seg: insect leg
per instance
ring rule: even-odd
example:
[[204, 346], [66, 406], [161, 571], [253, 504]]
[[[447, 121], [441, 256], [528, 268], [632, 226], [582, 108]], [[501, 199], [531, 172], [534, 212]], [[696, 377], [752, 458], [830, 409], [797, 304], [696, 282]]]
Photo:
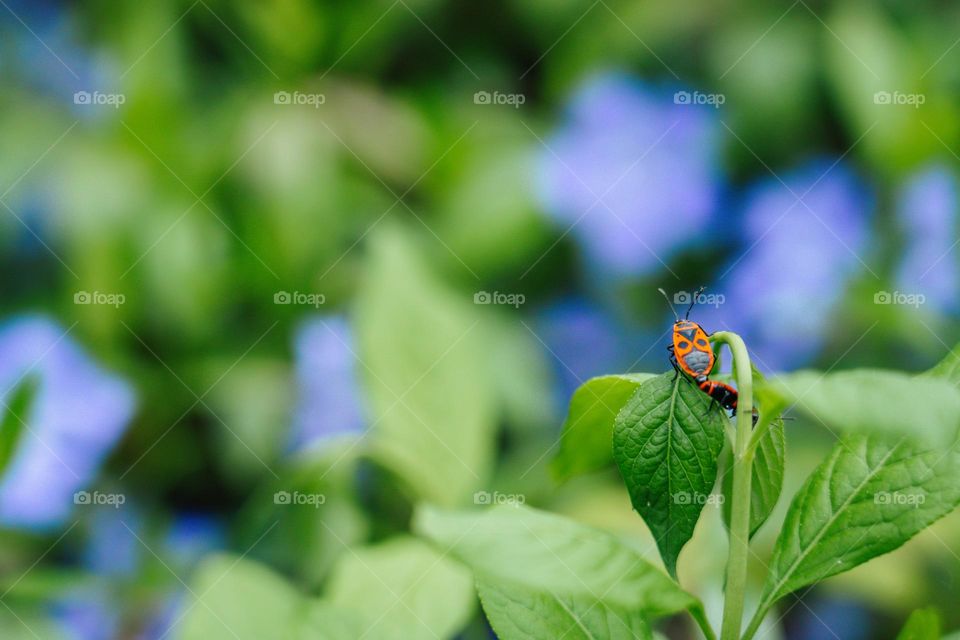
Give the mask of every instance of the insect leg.
[[672, 382], [676, 380], [681, 371], [678, 365], [677, 361], [676, 356], [671, 353], [669, 360], [675, 372], [674, 377], [672, 378]]

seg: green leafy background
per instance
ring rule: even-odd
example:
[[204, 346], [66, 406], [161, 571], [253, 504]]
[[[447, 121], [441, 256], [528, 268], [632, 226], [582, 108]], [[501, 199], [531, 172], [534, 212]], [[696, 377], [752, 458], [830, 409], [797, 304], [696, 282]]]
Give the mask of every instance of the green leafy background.
[[[903, 250], [892, 219], [895, 185], [929, 161], [956, 164], [960, 116], [956, 8], [947, 3], [602, 1], [530, 0], [460, 3], [444, 0], [55, 2], [51, 0], [0, 7], [0, 193], [1, 317], [37, 312], [57, 319], [100, 364], [131, 382], [139, 396], [136, 417], [87, 487], [126, 495], [115, 537], [98, 539], [100, 511], [78, 509], [55, 531], [0, 530], [0, 638], [83, 638], [80, 613], [109, 637], [234, 638], [487, 638], [491, 627], [506, 638], [698, 638], [697, 621], [719, 619], [726, 535], [722, 505], [711, 500], [665, 537], [673, 522], [645, 500], [665, 490], [637, 471], [636, 428], [620, 410], [637, 402], [638, 389], [670, 378], [664, 347], [670, 316], [655, 287], [695, 287], [726, 266], [727, 212], [662, 271], [626, 281], [602, 279], [575, 240], [543, 208], [536, 163], [577, 87], [595, 74], [616, 69], [646, 81], [721, 91], [729, 130], [718, 161], [738, 193], [769, 172], [813, 157], [844, 154], [872, 177], [879, 202], [870, 261], [886, 280]], [[912, 377], [941, 360], [960, 337], [955, 315], [871, 304], [875, 282], [855, 279], [841, 300], [812, 369], [757, 382], [757, 397], [798, 403], [790, 422], [775, 422], [757, 452], [750, 591], [754, 601], [799, 587], [804, 599], [770, 633], [816, 623], [807, 612], [851, 602], [871, 633], [921, 638], [960, 628], [960, 517], [954, 512], [907, 540], [956, 501], [953, 458], [929, 459], [956, 442], [960, 356], [955, 352], [928, 377]], [[331, 439], [323, 448], [293, 454], [286, 445], [298, 395], [293, 338], [305, 319], [330, 314], [347, 316], [356, 336], [351, 348], [368, 431]], [[629, 371], [591, 371], [569, 366], [539, 322], [557, 303], [574, 298], [610, 309]], [[724, 495], [723, 417], [688, 384], [674, 392], [703, 414], [704, 476], [689, 488]], [[0, 467], [11, 460], [42, 392], [30, 376], [7, 398], [0, 426]], [[184, 562], [164, 545], [177, 518], [199, 514], [217, 523], [218, 546]], [[112, 77], [127, 99], [120, 109], [80, 110], [70, 99], [75, 82], [94, 84]], [[116, 559], [131, 546], [139, 559], [128, 573], [88, 568], [86, 552], [98, 541]], [[883, 109], [864, 97], [894, 87], [927, 95], [923, 109]], [[911, 438], [853, 495], [839, 485], [876, 465], [880, 438]], [[865, 492], [891, 488], [932, 496], [918, 508], [883, 509]], [[281, 108], [272, 100], [278, 90], [324, 94], [324, 105]], [[323, 292], [323, 308], [273, 304], [277, 291]], [[128, 301], [118, 307], [73, 304], [78, 290], [121, 293]], [[521, 108], [475, 104], [476, 91], [524, 94]], [[482, 290], [523, 294], [520, 307], [474, 304]], [[285, 508], [274, 496], [294, 492], [324, 495], [323, 505]], [[847, 539], [867, 523], [881, 531], [868, 547]], [[806, 543], [819, 535], [833, 547], [798, 560]], [[726, 323], [738, 330], [737, 309], [723, 308]]]

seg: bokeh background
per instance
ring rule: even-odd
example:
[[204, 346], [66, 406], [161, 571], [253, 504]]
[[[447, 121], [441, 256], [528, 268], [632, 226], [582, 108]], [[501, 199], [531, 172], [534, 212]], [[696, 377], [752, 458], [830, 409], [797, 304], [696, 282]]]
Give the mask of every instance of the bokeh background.
[[[453, 506], [517, 499], [623, 535], [660, 561], [614, 469], [557, 484], [548, 471], [569, 395], [587, 377], [614, 371], [664, 371], [671, 313], [656, 287], [684, 296], [708, 286], [692, 316], [707, 328], [741, 332], [763, 371], [878, 366], [922, 371], [958, 341], [958, 138], [960, 134], [958, 7], [942, 2], [511, 0], [471, 3], [440, 0], [75, 2], [2, 0], [0, 5], [0, 292], [0, 388], [6, 415], [0, 455], [0, 635], [5, 638], [179, 638], [187, 625], [191, 574], [204, 558], [223, 551], [269, 566], [303, 593], [334, 598], [353, 551], [408, 535], [411, 507], [422, 500]], [[888, 638], [911, 608], [939, 604], [950, 629], [960, 626], [960, 517], [954, 515], [899, 550], [786, 602], [765, 638]], [[717, 510], [711, 507], [680, 561], [680, 579], [718, 616], [725, 539]], [[788, 496], [830, 446], [833, 436], [818, 425], [795, 421], [788, 426]], [[757, 585], [787, 499], [758, 537]], [[464, 638], [489, 637], [479, 609], [457, 632]], [[696, 638], [688, 623], [676, 619], [661, 629], [671, 638]]]

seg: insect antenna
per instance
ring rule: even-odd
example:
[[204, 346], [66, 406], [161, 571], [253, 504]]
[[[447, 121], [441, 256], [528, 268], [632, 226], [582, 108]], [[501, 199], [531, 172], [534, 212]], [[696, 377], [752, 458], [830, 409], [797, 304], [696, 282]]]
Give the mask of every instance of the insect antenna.
[[705, 289], [705, 286], [701, 286], [693, 295], [691, 299], [691, 302], [689, 306], [685, 315], [685, 319], [689, 319], [689, 315], [696, 303], [696, 300], [699, 296]]
[[658, 290], [663, 296], [667, 302], [672, 312], [674, 313], [676, 321], [679, 322], [679, 316], [676, 311], [666, 292], [662, 288], [658, 288]]

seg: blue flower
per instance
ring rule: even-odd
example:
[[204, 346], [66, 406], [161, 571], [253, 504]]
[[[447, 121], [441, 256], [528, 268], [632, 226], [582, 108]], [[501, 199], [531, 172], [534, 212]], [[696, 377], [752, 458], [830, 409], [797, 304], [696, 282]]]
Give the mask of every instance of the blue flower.
[[[158, 552], [164, 562], [174, 574], [186, 576], [207, 554], [226, 548], [226, 536], [223, 522], [210, 514], [195, 513], [178, 515], [166, 533]], [[180, 620], [184, 602], [189, 592], [177, 580], [169, 590], [153, 600], [145, 611], [142, 602], [137, 605], [139, 616], [144, 622], [141, 630], [135, 637], [141, 640], [152, 640], [169, 637], [176, 637], [173, 628]]]
[[183, 589], [169, 594], [162, 600], [154, 604], [148, 613], [146, 622], [143, 629], [135, 636], [136, 640], [162, 640], [166, 638], [174, 639], [178, 636], [174, 627], [178, 627], [183, 618], [182, 612], [189, 601], [187, 590]]
[[185, 514], [177, 517], [169, 529], [163, 545], [163, 554], [165, 561], [173, 567], [185, 571], [191, 568], [206, 555], [226, 547], [226, 533], [222, 522], [213, 516], [205, 514]]
[[104, 506], [96, 508], [89, 522], [88, 538], [82, 553], [82, 565], [92, 573], [113, 578], [128, 578], [134, 576], [141, 564], [144, 549], [137, 537], [144, 537], [143, 517], [138, 510], [125, 505], [122, 510], [111, 506]]
[[598, 307], [577, 299], [561, 301], [543, 311], [536, 324], [538, 336], [545, 346], [560, 384], [556, 394], [557, 406], [564, 408], [577, 387], [591, 377], [625, 370], [631, 363], [624, 361], [627, 351], [621, 338], [622, 332], [618, 324]]
[[810, 362], [822, 344], [831, 314], [839, 302], [851, 277], [864, 268], [863, 254], [867, 244], [869, 219], [873, 208], [872, 198], [867, 188], [847, 166], [820, 161], [809, 164], [778, 179], [770, 178], [755, 186], [747, 195], [741, 224], [742, 250], [732, 264], [720, 271], [721, 276], [710, 291], [724, 295], [723, 305], [699, 307], [694, 316], [709, 330], [730, 329], [742, 335], [754, 354], [760, 369], [780, 370], [798, 367]]
[[882, 636], [881, 628], [885, 624], [878, 621], [868, 607], [858, 602], [848, 599], [817, 599], [811, 598], [812, 602], [803, 608], [797, 607], [786, 620], [791, 633], [790, 637], [800, 640], [818, 640], [824, 638], [842, 638], [846, 640], [865, 640], [872, 637]]
[[352, 331], [344, 316], [313, 316], [302, 324], [296, 334], [294, 344], [297, 391], [298, 395], [290, 440], [292, 449], [297, 450], [312, 445], [327, 437], [343, 433], [357, 433], [362, 431], [367, 420], [358, 383], [357, 362]]
[[[20, 0], [7, 3], [3, 17], [8, 25], [9, 33], [5, 33], [15, 45], [10, 51], [12, 62], [10, 66], [18, 75], [23, 84], [68, 103], [79, 113], [81, 108], [73, 102], [76, 91], [112, 90], [116, 87], [122, 67], [100, 52], [95, 52], [86, 47], [65, 2], [56, 1]], [[26, 29], [20, 20], [30, 26]]]
[[958, 301], [958, 264], [954, 252], [958, 230], [957, 226], [958, 188], [956, 177], [951, 170], [943, 166], [932, 166], [911, 176], [900, 192], [897, 210], [897, 218], [905, 238], [904, 255], [895, 276], [896, 289], [902, 293], [923, 295], [927, 303], [940, 313], [956, 310]]
[[109, 588], [105, 585], [88, 586], [81, 589], [76, 589], [51, 603], [51, 618], [65, 631], [65, 637], [75, 640], [110, 640], [117, 637], [121, 630], [121, 617]]
[[45, 317], [24, 317], [11, 322], [0, 330], [0, 402], [9, 402], [15, 387], [26, 377], [33, 378], [38, 385], [14, 456], [0, 481], [0, 525], [44, 529], [58, 526], [68, 517], [74, 502], [74, 493], [89, 483], [95, 476], [103, 459], [125, 430], [134, 414], [135, 397], [131, 386], [118, 377], [101, 369], [61, 327]]
[[705, 106], [676, 103], [672, 92], [647, 86], [625, 75], [609, 74], [593, 78], [578, 91], [559, 130], [548, 140], [540, 162], [540, 196], [547, 211], [565, 229], [570, 228], [593, 264], [616, 275], [637, 275], [660, 269], [671, 254], [701, 236], [716, 208], [722, 185], [717, 162], [718, 146], [716, 110]]
[[96, 640], [114, 637], [125, 612], [135, 606], [135, 618], [143, 624], [142, 630], [136, 637], [146, 640], [164, 637], [178, 617], [181, 603], [186, 592], [179, 581], [171, 577], [169, 589], [157, 584], [157, 594], [147, 603], [142, 597], [130, 601], [122, 588], [116, 588], [118, 578], [135, 578], [137, 570], [147, 561], [153, 561], [153, 548], [164, 565], [175, 575], [187, 575], [206, 554], [226, 548], [226, 537], [222, 521], [206, 513], [177, 515], [158, 543], [151, 540], [138, 511], [125, 507], [122, 511], [112, 508], [98, 508], [91, 520], [89, 539], [82, 553], [82, 563], [85, 568], [107, 580], [82, 591], [69, 591], [51, 602], [52, 617], [66, 630], [68, 637], [80, 640]]

